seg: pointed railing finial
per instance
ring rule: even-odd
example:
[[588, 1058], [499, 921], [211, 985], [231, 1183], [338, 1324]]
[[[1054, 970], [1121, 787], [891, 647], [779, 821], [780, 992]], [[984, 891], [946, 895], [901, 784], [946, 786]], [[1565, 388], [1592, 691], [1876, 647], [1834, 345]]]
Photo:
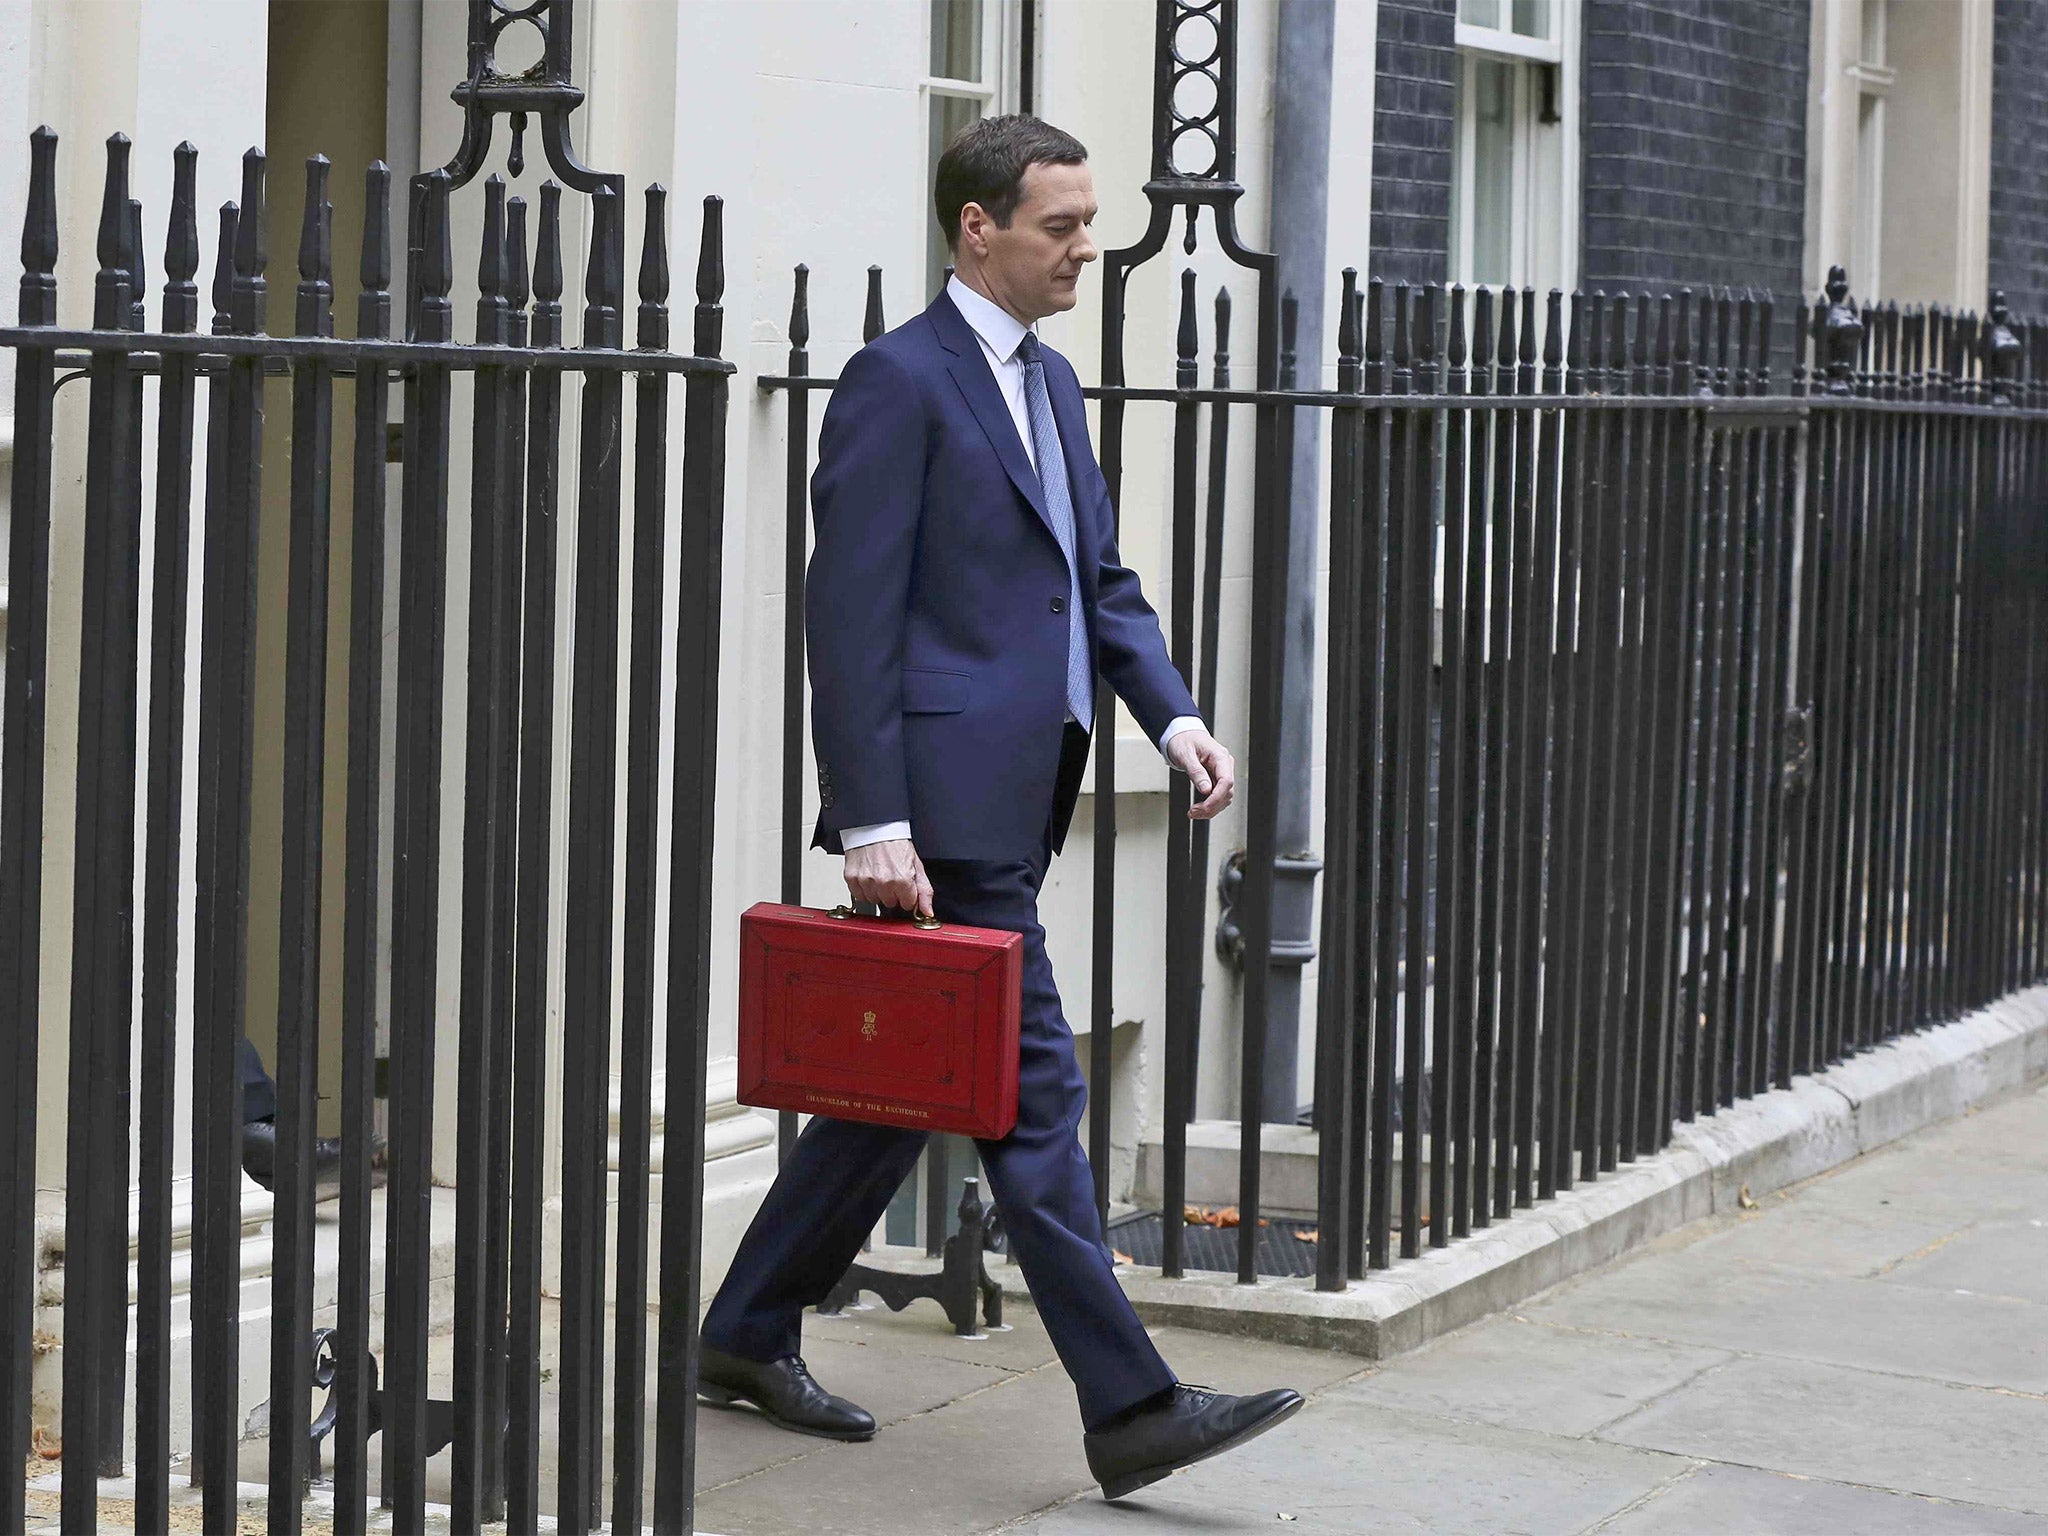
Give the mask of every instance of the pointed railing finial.
[[102, 330], [125, 329], [130, 323], [130, 294], [134, 233], [129, 191], [130, 140], [118, 131], [106, 140], [106, 167], [96, 249], [99, 266], [95, 281], [93, 327]]
[[197, 288], [194, 280], [200, 259], [196, 203], [196, 148], [188, 140], [174, 149], [174, 174], [172, 198], [167, 222], [164, 259], [165, 280], [161, 309], [161, 322], [165, 331], [173, 333], [190, 332], [196, 328], [198, 312]]
[[1409, 370], [1412, 357], [1410, 286], [1404, 281], [1397, 281], [1391, 293], [1393, 334], [1391, 357], [1391, 387], [1393, 393], [1407, 393], [1409, 388]]
[[793, 272], [792, 298], [788, 327], [788, 336], [791, 353], [791, 372], [798, 373], [807, 371], [807, 348], [811, 330], [808, 302], [808, 287], [809, 269], [805, 263], [796, 263]]
[[1196, 315], [1196, 275], [1192, 267], [1186, 267], [1182, 273], [1179, 311], [1176, 332], [1176, 388], [1193, 389], [1198, 383], [1199, 336]]
[[558, 304], [564, 290], [564, 272], [560, 232], [560, 202], [563, 188], [551, 179], [544, 182], [540, 190], [540, 217], [533, 272], [533, 288], [536, 301], [542, 304]]
[[1213, 381], [1216, 388], [1227, 388], [1230, 362], [1230, 334], [1232, 303], [1228, 285], [1219, 285], [1214, 302], [1214, 347], [1212, 355]]
[[643, 243], [637, 282], [640, 303], [637, 314], [637, 344], [644, 349], [667, 349], [669, 334], [669, 318], [667, 305], [671, 284], [666, 221], [666, 188], [656, 182], [645, 189]]
[[142, 205], [139, 199], [131, 198], [128, 204], [128, 225], [124, 251], [124, 265], [129, 274], [130, 301], [127, 321], [129, 330], [139, 332], [146, 329], [145, 298], [147, 282]]
[[1381, 277], [1374, 275], [1368, 279], [1363, 340], [1363, 354], [1368, 372], [1366, 388], [1373, 393], [1385, 394], [1388, 388], [1388, 367], [1385, 355], [1384, 333], [1385, 327], [1385, 284]]
[[449, 209], [452, 181], [446, 171], [438, 168], [413, 182], [419, 215], [419, 243], [409, 280], [416, 292], [415, 340], [445, 344], [453, 338], [453, 311], [449, 296], [453, 286], [453, 256]]
[[1465, 313], [1466, 307], [1466, 290], [1462, 284], [1454, 284], [1450, 289], [1447, 351], [1446, 362], [1454, 374], [1462, 375], [1468, 364], [1468, 350]]
[[531, 299], [531, 281], [529, 260], [528, 205], [524, 197], [512, 196], [507, 201], [507, 218], [505, 299], [514, 319], [521, 317]]
[[1359, 311], [1358, 273], [1356, 267], [1348, 266], [1341, 270], [1340, 282], [1337, 372], [1337, 388], [1345, 393], [1357, 393], [1362, 386], [1361, 365], [1362, 326]]
[[1655, 337], [1651, 355], [1652, 374], [1650, 387], [1653, 393], [1662, 395], [1670, 392], [1672, 375], [1672, 331], [1674, 299], [1668, 291], [1657, 299]]
[[31, 160], [29, 189], [25, 208], [20, 251], [23, 272], [19, 290], [19, 320], [23, 326], [54, 325], [56, 318], [56, 280], [54, 274], [59, 252], [58, 220], [56, 215], [55, 162], [58, 137], [48, 125], [40, 125], [30, 135]]
[[562, 307], [560, 301], [564, 285], [564, 274], [560, 229], [560, 204], [562, 187], [550, 178], [540, 187], [540, 210], [533, 269], [533, 294], [532, 343], [538, 347], [560, 346], [562, 337]]
[[332, 263], [331, 206], [328, 200], [328, 183], [331, 167], [326, 155], [314, 154], [305, 163], [305, 194], [298, 257], [299, 282], [295, 296], [295, 322], [298, 335], [325, 335], [332, 333], [333, 267]]
[[693, 344], [694, 354], [700, 357], [718, 357], [722, 348], [723, 296], [725, 281], [723, 226], [723, 199], [715, 195], [704, 197], [699, 256], [695, 284], [697, 299]]
[[129, 271], [124, 258], [130, 233], [129, 185], [131, 141], [124, 133], [114, 132], [106, 141], [106, 170], [97, 245], [97, 256], [102, 271]]
[[506, 253], [506, 184], [503, 177], [494, 172], [486, 178], [484, 218], [479, 248], [477, 279], [476, 342], [480, 345], [501, 345], [505, 342], [508, 306], [504, 297], [507, 282]]
[[236, 202], [228, 201], [219, 208], [215, 267], [210, 289], [210, 297], [213, 308], [212, 329], [216, 334], [231, 331], [234, 285], [234, 255], [239, 239], [239, 211]]
[[1340, 368], [1348, 361], [1356, 364], [1360, 355], [1360, 329], [1356, 306], [1358, 287], [1356, 266], [1346, 266], [1341, 270], [1340, 285], [1340, 310], [1338, 330], [1338, 351]]
[[1757, 306], [1757, 363], [1754, 389], [1757, 394], [1768, 394], [1771, 386], [1771, 368], [1770, 364], [1773, 342], [1773, 295], [1769, 289], [1759, 291]]
[[617, 230], [621, 219], [618, 196], [609, 185], [599, 187], [591, 199], [592, 223], [584, 278], [583, 347], [607, 348], [617, 345], [620, 318], [612, 299], [613, 287], [609, 272], [611, 253], [624, 249]]
[[236, 241], [234, 295], [231, 307], [235, 332], [247, 335], [260, 333], [264, 327], [266, 310], [267, 222], [265, 191], [266, 163], [263, 151], [252, 146], [243, 157], [242, 191]]
[[863, 342], [871, 342], [884, 333], [885, 325], [882, 296], [882, 280], [883, 270], [880, 265], [871, 265], [868, 269], [867, 280], [866, 303], [863, 325]]
[[358, 270], [359, 282], [357, 332], [360, 337], [384, 337], [389, 335], [393, 308], [389, 291], [391, 268], [390, 168], [381, 160], [375, 160], [366, 168], [361, 251]]

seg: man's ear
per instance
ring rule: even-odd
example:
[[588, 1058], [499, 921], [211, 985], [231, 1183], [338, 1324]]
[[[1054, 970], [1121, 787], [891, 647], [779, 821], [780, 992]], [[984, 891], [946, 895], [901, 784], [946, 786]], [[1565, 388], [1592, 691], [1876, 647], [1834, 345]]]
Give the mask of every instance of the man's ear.
[[959, 227], [956, 238], [956, 256], [960, 245], [966, 245], [977, 257], [985, 255], [986, 238], [984, 231], [989, 216], [979, 203], [969, 202], [963, 206], [959, 219]]

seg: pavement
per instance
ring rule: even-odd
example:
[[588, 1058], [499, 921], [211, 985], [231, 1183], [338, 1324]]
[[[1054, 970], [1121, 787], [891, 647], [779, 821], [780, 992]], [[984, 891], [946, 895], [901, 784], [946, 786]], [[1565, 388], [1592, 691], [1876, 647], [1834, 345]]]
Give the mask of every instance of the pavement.
[[[701, 1411], [697, 1530], [722, 1536], [1203, 1536], [1262, 1531], [1509, 1536], [2048, 1536], [2048, 1081], [1903, 1139], [1828, 1173], [1676, 1232], [1502, 1314], [1378, 1366], [1349, 1355], [1165, 1327], [1152, 1332], [1181, 1377], [1234, 1392], [1292, 1384], [1311, 1398], [1303, 1412], [1268, 1436], [1110, 1505], [1088, 1479], [1072, 1390], [1030, 1308], [1005, 1301], [1012, 1327], [977, 1340], [956, 1339], [932, 1303], [806, 1320], [805, 1354], [822, 1382], [872, 1409], [884, 1427], [874, 1442], [849, 1446], [783, 1433], [748, 1411]], [[55, 1529], [55, 1463], [31, 1464], [31, 1529]], [[244, 1530], [261, 1521], [262, 1440], [243, 1446]], [[102, 1529], [132, 1522], [129, 1487], [107, 1484]], [[551, 1378], [542, 1388], [543, 1459], [551, 1465], [558, 1404]], [[437, 1339], [430, 1361], [436, 1386], [446, 1390], [449, 1340]], [[446, 1456], [430, 1463], [430, 1498], [446, 1499]]]
[[748, 1413], [703, 1412], [697, 1527], [724, 1536], [956, 1536], [1017, 1529], [1038, 1536], [1156, 1536], [1263, 1531], [1559, 1536], [2048, 1536], [2048, 1084], [1909, 1137], [1729, 1216], [1697, 1223], [1517, 1308], [1378, 1367], [1341, 1355], [1161, 1327], [1154, 1335], [1183, 1378], [1234, 1391], [1291, 1383], [1312, 1396], [1307, 1409], [1272, 1434], [1112, 1506], [1089, 1485], [1070, 1388], [1030, 1310], [1012, 1308], [1013, 1330], [977, 1342], [953, 1339], [931, 1304], [807, 1321], [805, 1352], [821, 1381], [870, 1407], [885, 1426], [874, 1442], [850, 1447], [785, 1435]]

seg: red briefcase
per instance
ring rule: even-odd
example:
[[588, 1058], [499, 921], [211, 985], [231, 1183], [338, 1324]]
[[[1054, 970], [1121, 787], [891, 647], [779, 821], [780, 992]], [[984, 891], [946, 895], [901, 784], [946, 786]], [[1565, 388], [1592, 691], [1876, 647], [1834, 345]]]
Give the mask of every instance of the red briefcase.
[[1023, 943], [1020, 933], [919, 920], [862, 917], [843, 907], [830, 912], [762, 901], [742, 913], [740, 929], [738, 1099], [743, 1104], [990, 1139], [1005, 1137], [1016, 1122]]

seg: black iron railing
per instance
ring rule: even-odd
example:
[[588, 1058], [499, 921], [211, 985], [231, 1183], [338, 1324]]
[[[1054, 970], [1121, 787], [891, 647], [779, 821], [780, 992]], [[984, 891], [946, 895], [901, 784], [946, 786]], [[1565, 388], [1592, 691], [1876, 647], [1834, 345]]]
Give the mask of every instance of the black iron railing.
[[[626, 347], [623, 183], [582, 166], [568, 145], [570, 5], [474, 2], [465, 136], [456, 160], [411, 182], [404, 339], [393, 337], [388, 172], [370, 166], [356, 338], [335, 338], [327, 160], [308, 163], [294, 336], [263, 327], [265, 157], [244, 157], [242, 196], [221, 211], [212, 326], [198, 333], [196, 150], [180, 146], [159, 329], [145, 328], [141, 209], [128, 195], [128, 140], [110, 140], [91, 328], [59, 327], [55, 275], [59, 225], [55, 136], [34, 136], [18, 323], [4, 760], [0, 760], [0, 1448], [25, 1455], [29, 1433], [51, 530], [54, 520], [81, 521], [77, 859], [70, 928], [70, 1097], [65, 1162], [62, 1517], [68, 1530], [97, 1523], [98, 1477], [122, 1470], [127, 1377], [129, 1103], [140, 1104], [140, 1226], [136, 1239], [135, 1528], [170, 1529], [172, 1392], [188, 1390], [205, 1529], [233, 1530], [245, 1409], [241, 1404], [241, 1104], [256, 647], [283, 644], [283, 827], [267, 1523], [301, 1529], [316, 1383], [334, 1396], [316, 1430], [334, 1439], [334, 1528], [364, 1530], [372, 1493], [367, 1452], [381, 1433], [381, 1491], [398, 1530], [420, 1531], [428, 1500], [427, 1458], [452, 1445], [447, 1496], [454, 1527], [534, 1530], [541, 1515], [543, 1139], [552, 1033], [563, 1063], [558, 1491], [551, 1503], [563, 1531], [645, 1525], [642, 1490], [653, 1444], [653, 1525], [687, 1531], [691, 1506], [726, 404], [721, 203], [705, 200], [691, 354], [670, 351], [666, 194], [646, 192], [636, 338]], [[346, 645], [349, 667], [339, 1263], [335, 1326], [315, 1339], [313, 1185], [327, 652]], [[481, 173], [496, 113], [520, 135], [530, 111], [552, 172], [591, 200], [581, 346], [566, 347], [562, 186], [542, 187], [531, 264], [526, 205], [492, 175], [485, 183], [474, 336], [459, 341], [450, 299], [452, 194]], [[190, 1385], [174, 1380], [171, 1332], [172, 1122], [179, 1035], [180, 872], [191, 859], [196, 901], [190, 1042], [195, 1170]], [[380, 1382], [371, 1327], [380, 731], [396, 716], [388, 1163]], [[457, 1081], [453, 1393], [430, 1401], [428, 1366], [434, 1077]], [[266, 468], [265, 375], [290, 374], [290, 505], [286, 629], [256, 633], [256, 538]], [[465, 762], [441, 761], [451, 466], [466, 461], [470, 491]], [[649, 1254], [658, 852], [674, 872], [668, 901], [667, 1127], [661, 1253]], [[198, 828], [182, 845], [180, 805], [188, 551], [200, 559]], [[393, 386], [402, 397], [396, 697], [382, 698], [388, 427]], [[347, 634], [326, 629], [331, 470], [339, 453], [353, 459]], [[68, 377], [90, 390], [83, 505], [52, 475], [64, 431], [53, 401]], [[437, 1045], [435, 933], [459, 903], [461, 1000], [452, 1062]], [[672, 778], [673, 839], [624, 849], [624, 903], [615, 910], [613, 826], [622, 782], [633, 825], [651, 830], [660, 775]], [[620, 912], [618, 1231], [609, 1210], [613, 927]], [[543, 66], [500, 77], [491, 58], [502, 28], [527, 23], [546, 34]], [[460, 881], [443, 880], [439, 810], [450, 773], [463, 785]], [[573, 590], [568, 720], [555, 716], [557, 590]], [[679, 489], [680, 615], [674, 634], [662, 627], [671, 497]], [[659, 1263], [656, 1433], [647, 1435], [648, 1274]], [[548, 934], [559, 917], [568, 971], [561, 1020], [550, 1025]], [[155, 378], [155, 502], [142, 501], [146, 379]], [[134, 942], [142, 955], [139, 1080], [130, 1082]], [[0, 1478], [0, 1531], [22, 1528], [21, 1479]], [[680, 476], [669, 452], [670, 378], [682, 379]], [[566, 739], [567, 824], [556, 826], [550, 773]], [[557, 914], [548, 869], [557, 837], [566, 839], [568, 886]], [[691, 722], [671, 763], [658, 748], [664, 712]], [[138, 784], [147, 784], [139, 914], [134, 911]], [[151, 582], [153, 625], [145, 655], [136, 629], [142, 580]], [[333, 384], [352, 381], [353, 420], [337, 423]], [[581, 418], [564, 487], [565, 403]], [[455, 376], [471, 375], [473, 408], [457, 423]], [[206, 443], [195, 475], [195, 406], [205, 391]], [[616, 637], [630, 605], [629, 656], [622, 688]], [[149, 717], [137, 718], [139, 667], [150, 669]], [[146, 516], [154, 521], [154, 561], [140, 561]], [[617, 720], [628, 719], [625, 763], [614, 761]], [[622, 550], [634, 551], [630, 593], [620, 588]]]
[[[1592, 294], [1343, 283], [1335, 390], [1294, 388], [1291, 303], [1276, 302], [1270, 260], [1237, 239], [1230, 114], [1219, 103], [1196, 122], [1174, 104], [1191, 72], [1233, 91], [1235, 11], [1229, 0], [1160, 0], [1150, 227], [1135, 247], [1105, 255], [1100, 462], [1117, 492], [1129, 412], [1153, 404], [1170, 413], [1168, 649], [1245, 764], [1245, 848], [1217, 865], [1176, 775], [1167, 820], [1165, 933], [1126, 939], [1117, 926], [1113, 709], [1097, 709], [1090, 1140], [1100, 1202], [1108, 1204], [1110, 978], [1120, 941], [1155, 946], [1165, 965], [1162, 1270], [1178, 1276], [1209, 888], [1224, 894], [1217, 946], [1242, 965], [1238, 1279], [1256, 1280], [1262, 1092], [1275, 882], [1317, 865], [1271, 842], [1292, 432], [1300, 411], [1326, 412], [1328, 435], [1327, 779], [1314, 1118], [1318, 1133], [1318, 1284], [1332, 1289], [1665, 1146], [1673, 1126], [2048, 975], [2048, 511], [2048, 327], [1939, 307], [1852, 306], [1843, 273], [1790, 321], [1768, 294]], [[1228, 286], [1215, 298], [1213, 387], [1202, 387], [1194, 271], [1182, 275], [1172, 387], [1125, 381], [1124, 298], [1133, 271], [1159, 251], [1178, 208], [1191, 252], [1206, 208], [1222, 255], [1257, 282], [1253, 387], [1231, 387]], [[1227, 523], [1250, 519], [1249, 696], [1215, 713], [1221, 558]], [[832, 387], [795, 352], [790, 373], [757, 382], [790, 398], [787, 559], [791, 608], [801, 603], [809, 393]], [[785, 869], [793, 890], [803, 819], [801, 632], [792, 620], [785, 677]], [[1249, 496], [1226, 495], [1232, 416], [1249, 410], [1256, 430]], [[800, 272], [791, 335], [809, 329]], [[1790, 378], [1772, 378], [1769, 358], [1795, 355]]]

